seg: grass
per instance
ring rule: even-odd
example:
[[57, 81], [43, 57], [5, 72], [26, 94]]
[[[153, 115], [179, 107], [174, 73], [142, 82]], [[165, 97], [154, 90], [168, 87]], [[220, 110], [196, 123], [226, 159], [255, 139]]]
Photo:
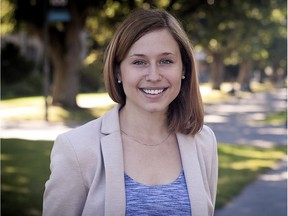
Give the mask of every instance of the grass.
[[286, 124], [287, 122], [287, 111], [282, 111], [280, 112], [279, 112], [267, 115], [264, 119], [263, 122], [268, 124], [275, 125], [279, 125]]
[[[90, 94], [79, 94], [77, 97], [77, 102], [81, 109], [73, 111], [69, 111], [57, 106], [49, 106], [48, 111], [48, 118], [50, 122], [60, 122], [79, 121], [86, 122], [92, 119], [97, 118], [102, 115], [115, 104], [109, 97], [107, 93], [92, 93]], [[1, 100], [1, 108], [2, 114], [0, 114], [0, 118], [4, 120], [17, 121], [44, 120], [45, 112], [45, 102], [44, 97], [38, 96], [33, 97], [29, 97]], [[204, 103], [210, 104], [229, 99], [230, 97], [226, 90], [222, 91], [212, 90], [209, 84], [201, 85], [201, 91]]]
[[218, 145], [219, 163], [218, 193], [217, 195], [216, 208], [220, 208], [221, 207], [238, 194], [239, 194], [244, 187], [251, 182], [256, 179], [259, 174], [262, 173], [273, 166], [275, 162], [284, 157], [287, 153], [287, 146], [268, 148], [264, 148], [248, 146], [240, 146], [220, 144]]
[[[48, 118], [50, 122], [70, 122], [77, 121], [86, 122], [92, 119], [97, 118], [102, 115], [115, 104], [109, 97], [107, 93], [93, 93], [87, 94], [79, 94], [77, 97], [77, 102], [81, 109], [73, 111], [69, 111], [57, 106], [49, 106], [48, 111]], [[34, 97], [28, 97], [11, 99], [1, 100], [1, 109], [0, 118], [4, 120], [15, 121], [44, 120], [45, 114], [45, 102], [44, 97], [40, 96], [36, 96]], [[220, 91], [211, 89], [211, 84], [207, 83], [200, 86], [203, 102], [206, 104], [210, 104], [217, 103], [221, 101], [229, 100], [232, 96], [228, 92], [232, 89], [231, 83], [223, 83]], [[267, 84], [252, 83], [251, 85], [254, 92], [265, 91], [272, 89], [271, 85]], [[237, 97], [246, 97], [252, 93], [239, 92]], [[49, 101], [51, 102], [51, 98]]]
[[14, 139], [2, 139], [1, 144], [1, 196], [2, 194], [1, 202], [2, 214], [12, 216], [21, 215], [26, 216], [41, 215], [42, 207], [42, 197], [44, 189], [44, 182], [47, 180], [49, 172], [49, 157], [52, 146], [52, 141], [33, 141]]
[[[71, 121], [84, 122], [97, 118], [105, 113], [109, 109], [114, 105], [113, 101], [109, 97], [107, 93], [81, 94], [77, 97], [77, 101], [81, 109], [69, 111], [61, 107], [53, 106], [48, 106], [48, 118], [50, 122], [67, 122]], [[44, 97], [38, 96], [33, 97], [29, 97], [12, 99], [2, 100], [1, 103], [1, 110], [5, 113], [1, 115], [1, 119], [5, 120], [14, 121], [44, 120], [45, 112], [45, 102]]]
[[[40, 216], [42, 209], [42, 198], [44, 190], [44, 185], [49, 175], [49, 157], [52, 146], [52, 141], [34, 141], [15, 139], [2, 139], [1, 166], [1, 190], [2, 198], [1, 202], [2, 208], [2, 214], [12, 216], [17, 215], [28, 216]], [[219, 144], [218, 150], [219, 152], [219, 181], [216, 208], [220, 207], [226, 203], [243, 189], [243, 187], [255, 179], [258, 175], [272, 166], [275, 162], [283, 157], [286, 153], [286, 147], [276, 147], [269, 149], [263, 149], [255, 147], [243, 146], [238, 146], [226, 144]]]

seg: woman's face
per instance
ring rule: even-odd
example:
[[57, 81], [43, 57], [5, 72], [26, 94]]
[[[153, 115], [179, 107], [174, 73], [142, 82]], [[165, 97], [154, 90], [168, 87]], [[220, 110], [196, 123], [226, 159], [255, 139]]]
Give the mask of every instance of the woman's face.
[[182, 64], [181, 54], [177, 43], [167, 29], [161, 29], [146, 34], [133, 44], [124, 59], [120, 65], [120, 73], [118, 78], [122, 81], [123, 86], [126, 97], [126, 106], [140, 111], [149, 112], [166, 112], [170, 103], [176, 98], [179, 93], [181, 86], [181, 80], [183, 67]]

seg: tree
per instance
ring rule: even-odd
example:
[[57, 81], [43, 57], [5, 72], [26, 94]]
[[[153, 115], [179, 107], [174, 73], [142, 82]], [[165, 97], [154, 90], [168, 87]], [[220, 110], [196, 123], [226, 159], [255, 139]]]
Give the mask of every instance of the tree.
[[82, 59], [81, 54], [81, 44], [80, 35], [85, 26], [90, 7], [100, 8], [105, 2], [100, 0], [96, 1], [85, 0], [55, 1], [64, 4], [65, 7], [61, 6], [68, 12], [70, 19], [63, 22], [51, 22], [47, 21], [48, 12], [51, 10], [57, 10], [57, 8], [51, 8], [52, 0], [49, 1], [11, 0], [9, 1], [15, 5], [15, 14], [14, 16], [17, 21], [17, 27], [26, 27], [26, 30], [38, 35], [43, 41], [45, 37], [45, 24], [48, 24], [48, 33], [49, 43], [48, 52], [51, 60], [53, 71], [53, 85], [52, 96], [54, 105], [59, 105], [71, 109], [77, 108], [76, 97], [79, 90], [79, 71]]
[[[188, 0], [148, 0], [144, 1], [134, 0], [57, 0], [68, 4], [63, 8], [68, 11], [71, 19], [61, 22], [48, 23], [49, 43], [49, 55], [51, 60], [53, 72], [53, 89], [52, 93], [53, 103], [69, 108], [77, 108], [76, 96], [79, 91], [79, 71], [83, 57], [81, 53], [82, 47], [80, 36], [84, 29], [89, 28], [90, 49], [102, 50], [106, 46], [119, 22], [122, 21], [134, 8], [164, 8], [176, 15], [181, 21], [194, 43], [201, 46], [212, 59], [212, 80], [214, 89], [220, 89], [224, 74], [225, 63], [241, 64], [253, 66], [255, 61], [259, 64], [267, 64], [268, 59], [272, 57], [269, 53], [279, 53], [273, 48], [280, 49], [279, 42], [287, 38], [283, 34], [283, 25], [285, 30], [286, 8], [286, 0], [260, 0], [254, 1], [228, 0], [209, 0], [205, 1], [199, 0], [192, 1]], [[44, 40], [45, 32], [45, 21], [49, 10], [58, 8], [49, 8], [48, 0], [8, 0], [15, 5], [14, 17], [18, 28], [23, 26], [31, 32], [35, 33]], [[239, 82], [249, 82], [249, 73], [245, 68], [239, 76]], [[283, 55], [276, 65], [286, 65]], [[8, 19], [12, 20], [10, 12], [4, 16]], [[272, 62], [277, 62], [276, 57]], [[282, 32], [280, 37], [278, 32]]]
[[[82, 60], [81, 52], [82, 46], [80, 36], [86, 25], [92, 33], [94, 47], [98, 48], [106, 44], [110, 38], [118, 22], [128, 15], [131, 10], [140, 7], [155, 7], [174, 8], [175, 4], [182, 5], [181, 1], [172, 0], [170, 1], [158, 1], [152, 0], [143, 2], [134, 0], [120, 0], [116, 1], [110, 0], [64, 0], [60, 1], [46, 0], [41, 1], [35, 0], [8, 0], [15, 6], [14, 16], [18, 28], [24, 26], [26, 30], [38, 35], [44, 42], [45, 36], [45, 26], [47, 19], [48, 13], [54, 10], [64, 9], [68, 14], [70, 19], [64, 21], [52, 22], [48, 19], [48, 34], [49, 42], [48, 53], [50, 58], [53, 71], [53, 79], [52, 92], [53, 104], [62, 106], [70, 109], [77, 108], [76, 96], [79, 91], [79, 72]], [[197, 3], [189, 4], [189, 8], [197, 7], [200, 1], [194, 1]]]
[[267, 62], [269, 59], [269, 52], [272, 52], [268, 48], [280, 35], [285, 36], [279, 33], [279, 27], [282, 32], [285, 27], [286, 7], [286, 1], [282, 0], [268, 0], [250, 1], [230, 0], [232, 1], [220, 0], [215, 1], [209, 0], [210, 4], [204, 4], [197, 8], [195, 12], [184, 16], [187, 23], [187, 29], [191, 37], [195, 43], [201, 45], [208, 55], [212, 57], [211, 66], [211, 78], [213, 89], [220, 89], [223, 78], [224, 70], [224, 64], [240, 64], [240, 68], [238, 80], [243, 87], [249, 85], [253, 65], [255, 61], [263, 61]]

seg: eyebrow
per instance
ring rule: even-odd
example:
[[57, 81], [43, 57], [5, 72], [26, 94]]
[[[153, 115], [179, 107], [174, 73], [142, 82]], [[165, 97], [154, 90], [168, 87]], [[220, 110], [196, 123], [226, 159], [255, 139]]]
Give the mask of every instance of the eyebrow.
[[[143, 57], [147, 56], [144, 54], [136, 53], [131, 55], [130, 54], [129, 58], [136, 57]], [[161, 53], [160, 56], [166, 56], [171, 55], [175, 56], [175, 54], [170, 52], [163, 52], [165, 53]]]

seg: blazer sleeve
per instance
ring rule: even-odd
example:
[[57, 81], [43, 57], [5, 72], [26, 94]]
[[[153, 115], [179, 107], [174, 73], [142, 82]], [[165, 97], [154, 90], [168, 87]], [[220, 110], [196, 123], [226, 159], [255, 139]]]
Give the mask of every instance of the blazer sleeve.
[[218, 158], [217, 141], [214, 133], [209, 127], [209, 129], [211, 136], [212, 142], [212, 146], [211, 151], [212, 149], [211, 159], [211, 163], [210, 176], [208, 180], [209, 182], [210, 191], [211, 195], [212, 202], [215, 208], [216, 200], [217, 191], [218, 175]]
[[214, 133], [208, 126], [204, 125], [202, 131], [199, 135], [197, 141], [197, 148], [200, 166], [201, 168], [203, 180], [205, 187], [207, 193], [210, 199], [211, 205], [212, 208], [209, 208], [209, 215], [213, 215], [213, 214], [215, 207], [217, 190], [218, 174], [218, 159], [217, 142]]
[[67, 136], [65, 134], [58, 136], [55, 142], [51, 154], [51, 160], [50, 167], [51, 173], [49, 178], [45, 185], [45, 190], [43, 200], [43, 216], [68, 216], [77, 216], [81, 215], [83, 210], [87, 194], [84, 183], [80, 167], [78, 162], [77, 155], [72, 144]]

